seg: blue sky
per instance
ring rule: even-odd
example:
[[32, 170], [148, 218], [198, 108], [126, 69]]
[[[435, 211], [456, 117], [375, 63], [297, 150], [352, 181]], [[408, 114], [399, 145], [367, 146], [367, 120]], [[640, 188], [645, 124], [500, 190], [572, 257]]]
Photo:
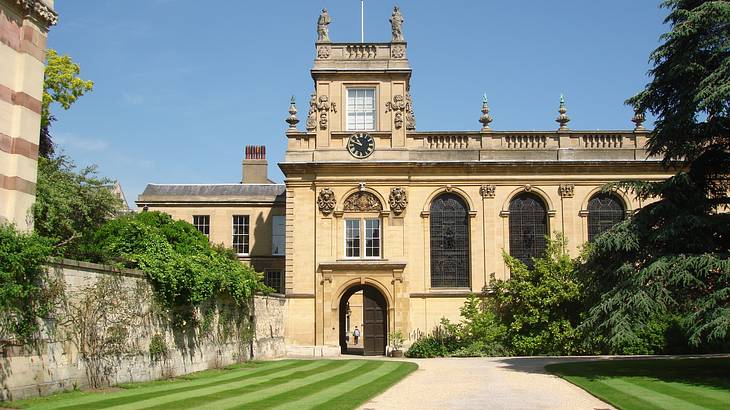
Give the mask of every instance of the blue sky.
[[[81, 66], [83, 78], [95, 81], [95, 91], [81, 98], [68, 112], [55, 107], [54, 135], [60, 147], [80, 165], [98, 164], [100, 174], [119, 180], [132, 203], [148, 183], [239, 183], [243, 147], [248, 144], [267, 144], [270, 178], [284, 180], [276, 163], [284, 157], [287, 108], [292, 93], [298, 100], [301, 120], [313, 85], [309, 72], [313, 61], [316, 19], [322, 7], [327, 7], [333, 20], [329, 30], [333, 41], [360, 41], [360, 2], [356, 0], [206, 1], [195, 0], [57, 0], [60, 22], [50, 33], [49, 46], [73, 57]], [[419, 130], [478, 130], [482, 93], [487, 93], [495, 130], [554, 130], [560, 93], [565, 93], [571, 129], [630, 129], [632, 112], [623, 102], [646, 85], [649, 53], [658, 46], [666, 10], [659, 8], [659, 0], [468, 0], [437, 1], [403, 0], [397, 2], [406, 20], [404, 28], [413, 73], [412, 91]], [[394, 1], [365, 0], [365, 41], [390, 41], [389, 18]]]

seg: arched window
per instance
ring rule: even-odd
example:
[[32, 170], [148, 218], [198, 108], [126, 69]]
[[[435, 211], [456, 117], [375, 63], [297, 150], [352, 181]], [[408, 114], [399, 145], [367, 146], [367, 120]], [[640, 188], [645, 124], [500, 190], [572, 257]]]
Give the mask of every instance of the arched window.
[[509, 210], [510, 255], [521, 261], [531, 268], [533, 264], [532, 258], [539, 257], [542, 255], [546, 247], [546, 236], [548, 233], [546, 207], [544, 203], [538, 196], [528, 193], [523, 193], [514, 198], [510, 201]]
[[469, 287], [469, 260], [470, 256], [469, 247], [469, 217], [466, 203], [459, 196], [452, 194], [443, 194], [434, 199], [431, 205], [430, 212], [431, 287]]
[[598, 193], [590, 199], [588, 206], [588, 240], [592, 241], [595, 237], [609, 229], [622, 220], [625, 215], [625, 210], [621, 200], [615, 194], [607, 193]]

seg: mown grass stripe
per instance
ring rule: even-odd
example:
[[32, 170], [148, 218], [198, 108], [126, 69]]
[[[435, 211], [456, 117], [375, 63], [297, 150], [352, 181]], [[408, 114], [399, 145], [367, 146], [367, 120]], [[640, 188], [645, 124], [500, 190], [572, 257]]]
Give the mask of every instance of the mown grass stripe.
[[645, 401], [649, 402], [654, 406], [663, 409], [703, 410], [707, 407], [693, 405], [695, 404], [659, 392], [655, 390], [646, 388], [622, 379], [611, 378], [613, 379], [603, 379], [600, 382], [613, 387], [619, 390], [625, 394], [630, 394], [637, 397], [641, 397]]
[[566, 376], [564, 379], [586, 391], [597, 398], [618, 408], [624, 408], [628, 409], [635, 408], [655, 408], [653, 404], [629, 393], [615, 388], [603, 383], [603, 379], [593, 379], [580, 376]]
[[362, 366], [363, 360], [346, 360], [346, 365], [324, 372], [313, 375], [309, 377], [280, 384], [273, 386], [262, 391], [240, 396], [236, 396], [228, 399], [217, 401], [198, 407], [199, 410], [213, 410], [237, 408], [241, 407], [246, 408], [251, 408], [249, 403], [264, 399], [266, 397], [282, 394], [312, 383], [320, 383], [323, 379], [345, 373]]
[[312, 407], [314, 409], [354, 409], [398, 382], [411, 373], [418, 369], [418, 365], [414, 363], [404, 362], [397, 362], [400, 364], [396, 368], [381, 376], [377, 377], [373, 380], [368, 381], [359, 386], [353, 386], [348, 391]]
[[294, 369], [313, 363], [312, 361], [294, 361], [283, 365], [273, 366], [265, 366], [260, 369], [240, 375], [238, 371], [224, 377], [218, 377], [198, 379], [194, 381], [187, 381], [181, 386], [177, 383], [171, 383], [170, 387], [162, 386], [156, 386], [151, 390], [143, 388], [130, 393], [130, 390], [116, 394], [117, 397], [101, 396], [97, 400], [81, 402], [75, 401], [70, 405], [63, 407], [58, 407], [58, 410], [68, 410], [101, 409], [124, 405], [155, 398], [203, 389], [210, 387], [243, 381], [249, 379], [254, 379]]
[[637, 378], [626, 378], [625, 381], [668, 396], [687, 402], [692, 403], [702, 408], [730, 408], [730, 395], [726, 394], [724, 399], [718, 400], [702, 394], [707, 390], [695, 386], [688, 391], [684, 389], [680, 388], [681, 383], [671, 383], [655, 379]]
[[702, 383], [694, 384], [690, 381], [686, 383], [678, 382], [663, 382], [672, 386], [672, 388], [683, 391], [692, 396], [701, 396], [720, 403], [729, 408], [730, 408], [730, 391], [721, 389], [721, 388], [704, 385]]
[[313, 369], [296, 371], [285, 376], [268, 379], [259, 383], [247, 385], [246, 386], [223, 390], [208, 394], [200, 395], [163, 403], [155, 402], [150, 402], [151, 406], [144, 408], [168, 409], [179, 409], [196, 408], [206, 404], [234, 397], [241, 396], [252, 393], [259, 393], [263, 390], [294, 380], [301, 379], [343, 366], [347, 362], [339, 361], [334, 361], [330, 362], [314, 362], [321, 365]]
[[304, 397], [314, 394], [326, 388], [346, 382], [349, 379], [355, 377], [360, 374], [366, 374], [375, 370], [384, 364], [384, 362], [372, 361], [367, 361], [363, 360], [364, 364], [347, 372], [335, 375], [303, 386], [277, 395], [267, 397], [258, 401], [250, 402], [243, 406], [233, 407], [237, 409], [247, 408], [258, 409], [266, 409], [300, 400]]
[[[311, 409], [329, 402], [334, 398], [344, 396], [348, 396], [344, 404], [352, 404], [355, 402], [351, 399], [351, 395], [355, 394], [356, 390], [364, 387], [377, 381], [395, 371], [400, 367], [400, 363], [392, 362], [386, 362], [385, 364], [371, 372], [365, 374], [361, 374], [353, 378], [333, 386], [329, 386], [314, 394], [301, 398], [296, 403], [297, 410]], [[291, 402], [284, 405], [275, 407], [275, 409], [285, 409], [291, 405]], [[331, 406], [328, 408], [343, 408], [343, 406]]]

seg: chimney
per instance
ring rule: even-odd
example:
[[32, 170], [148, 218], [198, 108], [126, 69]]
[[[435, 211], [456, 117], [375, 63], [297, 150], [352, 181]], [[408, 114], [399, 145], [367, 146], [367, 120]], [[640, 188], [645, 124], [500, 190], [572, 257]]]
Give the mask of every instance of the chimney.
[[242, 184], [264, 184], [273, 183], [267, 177], [267, 169], [268, 163], [266, 159], [266, 146], [255, 146], [249, 145], [245, 147], [245, 156], [242, 165]]

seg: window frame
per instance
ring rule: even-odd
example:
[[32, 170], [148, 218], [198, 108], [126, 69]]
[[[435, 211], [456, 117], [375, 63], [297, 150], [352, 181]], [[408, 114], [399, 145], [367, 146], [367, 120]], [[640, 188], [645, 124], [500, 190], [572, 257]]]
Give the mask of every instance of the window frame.
[[[273, 215], [271, 222], [272, 234], [271, 232], [272, 243], [271, 256], [285, 256], [286, 252], [286, 215]], [[280, 253], [275, 253], [275, 242], [276, 238], [281, 238], [282, 245]], [[279, 233], [277, 233], [276, 228], [277, 224], [276, 223], [277, 218], [283, 220], [283, 230]]]
[[[232, 246], [234, 250], [238, 256], [250, 256], [250, 215], [244, 214], [236, 214], [231, 217], [232, 226], [231, 233], [232, 242]], [[240, 234], [236, 234], [236, 227], [235, 218], [239, 217], [245, 218], [245, 233]], [[245, 240], [243, 244], [245, 252], [238, 252], [238, 249], [236, 247], [236, 239], [235, 241], [237, 235], [242, 236]]]
[[[200, 232], [204, 234], [206, 237], [210, 239], [210, 230], [211, 226], [210, 219], [210, 215], [193, 215], [192, 218], [192, 223], [195, 228]], [[207, 233], [202, 231], [199, 227], [200, 225], [196, 223], [196, 218], [205, 218], [207, 219], [206, 223], [201, 225], [207, 227]]]
[[[345, 130], [349, 132], [374, 132], [378, 130], [378, 101], [377, 103], [378, 95], [377, 87], [374, 83], [373, 85], [366, 85], [350, 86], [346, 87], [345, 98], [345, 114], [344, 118], [345, 126]], [[359, 91], [360, 90], [373, 91], [373, 107], [372, 111], [373, 119], [373, 124], [372, 128], [363, 128], [361, 129], [357, 127], [357, 121], [355, 121], [355, 126], [351, 128], [349, 119], [350, 117], [350, 91]], [[355, 110], [355, 114], [357, 114], [358, 110]], [[365, 111], [361, 112], [365, 114]]]
[[[472, 260], [473, 254], [472, 239], [472, 224], [469, 203], [464, 197], [456, 193], [442, 192], [434, 197], [429, 205], [429, 213], [428, 220], [429, 232], [428, 236], [429, 244], [428, 250], [429, 264], [428, 268], [429, 276], [429, 289], [439, 290], [452, 289], [471, 289], [472, 283]], [[462, 225], [464, 237], [459, 239], [454, 234], [454, 243], [457, 244], [463, 240], [463, 250], [466, 254], [462, 262], [466, 264], [465, 283], [459, 283], [459, 279], [458, 272], [455, 273], [452, 283], [443, 285], [434, 284], [434, 274], [438, 273], [437, 278], [443, 283], [447, 282], [443, 272], [435, 272], [436, 255], [440, 253], [446, 254], [450, 253], [442, 250], [444, 236], [442, 228], [442, 236], [434, 237], [435, 233], [432, 225], [437, 222], [434, 218], [437, 217], [435, 207], [441, 198], [450, 198], [454, 199], [463, 207], [464, 215], [464, 225]], [[455, 249], [452, 254], [458, 253]], [[438, 216], [440, 219], [444, 216]]]
[[[285, 284], [284, 271], [280, 269], [266, 269], [264, 272], [264, 276], [263, 280], [265, 285], [270, 287], [276, 290], [276, 293], [281, 294], [285, 294]], [[268, 276], [275, 273], [279, 274], [278, 275], [280, 284], [278, 288], [275, 288], [266, 283], [268, 278], [271, 276]]]
[[[382, 218], [378, 217], [358, 216], [360, 217], [355, 217], [345, 218], [343, 223], [344, 227], [343, 235], [344, 245], [344, 258], [350, 260], [383, 260], [383, 223]], [[377, 229], [378, 233], [377, 242], [378, 240], [377, 256], [367, 256], [368, 249], [367, 244], [367, 221], [377, 221], [378, 225]], [[348, 227], [348, 222], [358, 222], [358, 237], [359, 243], [357, 248], [348, 247], [348, 234], [350, 230]], [[348, 256], [348, 249], [358, 249], [358, 256]]]
[[[540, 195], [530, 192], [523, 191], [513, 196], [508, 203], [509, 216], [507, 221], [508, 231], [507, 240], [509, 244], [509, 255], [522, 262], [531, 270], [534, 266], [533, 259], [542, 257], [547, 249], [547, 238], [550, 234], [550, 222], [549, 205], [545, 198]], [[542, 223], [544, 227], [543, 235], [539, 235], [539, 232], [532, 233], [534, 239], [541, 243], [541, 250], [536, 254], [531, 254], [527, 255], [527, 260], [523, 260], [521, 255], [516, 255], [516, 250], [513, 244], [513, 234], [515, 242], [519, 239], [524, 239], [524, 234], [519, 234], [513, 229], [518, 225], [523, 227], [524, 223], [522, 219], [518, 221], [515, 219], [518, 214], [513, 208], [514, 201], [524, 198], [529, 198], [535, 201], [542, 207]], [[526, 254], [526, 252], [521, 253]]]

